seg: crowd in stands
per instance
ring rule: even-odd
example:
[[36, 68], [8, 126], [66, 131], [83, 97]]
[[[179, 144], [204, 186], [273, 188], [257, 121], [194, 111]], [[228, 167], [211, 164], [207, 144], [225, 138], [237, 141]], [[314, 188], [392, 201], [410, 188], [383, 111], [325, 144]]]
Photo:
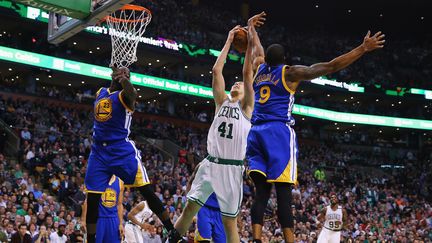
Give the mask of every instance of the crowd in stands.
[[[394, 90], [398, 87], [414, 88], [427, 87], [432, 71], [432, 50], [431, 41], [427, 39], [399, 39], [390, 41], [384, 49], [360, 60], [345, 70], [331, 76], [339, 81], [350, 82], [360, 82], [362, 86], [371, 87], [375, 85], [380, 85]], [[195, 44], [202, 47], [221, 48], [226, 34], [236, 24], [245, 25], [246, 21], [239, 18], [239, 14], [217, 2], [207, 1], [194, 6], [192, 1], [169, 1], [157, 2], [149, 0], [139, 0], [138, 3], [151, 9], [155, 14], [154, 22], [149, 26], [148, 33], [155, 36], [166, 36], [181, 42]], [[350, 50], [361, 43], [363, 36], [334, 36], [323, 30], [319, 30], [303, 32], [295, 32], [279, 24], [271, 23], [260, 29], [260, 35], [264, 46], [274, 43], [282, 43], [286, 48], [290, 55], [289, 61], [293, 64], [312, 64], [316, 62], [326, 61]]]
[[[357, 139], [343, 135], [337, 141], [318, 142], [316, 135], [308, 126], [297, 127], [300, 140], [300, 160], [299, 184], [293, 189], [296, 242], [312, 242], [317, 239], [321, 225], [317, 223], [317, 216], [321, 208], [329, 203], [329, 192], [336, 192], [349, 215], [349, 223], [343, 233], [344, 239], [359, 242], [370, 241], [412, 242], [419, 240], [432, 241], [431, 173], [431, 153], [422, 153], [415, 150], [395, 148], [398, 153], [388, 152], [371, 137], [362, 138], [363, 144], [375, 144], [376, 149], [366, 152], [334, 145]], [[85, 110], [48, 105], [45, 98], [37, 102], [0, 99], [0, 119], [11, 126], [20, 138], [20, 150], [18, 159], [8, 160], [0, 150], [0, 241], [32, 237], [32, 242], [45, 242], [49, 237], [52, 243], [63, 237], [71, 242], [81, 242], [82, 234], [79, 227], [80, 205], [84, 199], [83, 185], [86, 166], [91, 144], [92, 114]], [[158, 137], [169, 138], [183, 148], [179, 153], [178, 163], [166, 157], [158, 150], [147, 144], [138, 144], [144, 164], [157, 194], [171, 214], [172, 221], [176, 221], [181, 213], [186, 201], [185, 193], [186, 185], [195, 164], [206, 155], [206, 131], [187, 127], [178, 127], [166, 122], [135, 119], [133, 131], [138, 131], [132, 137], [136, 139], [141, 128], [156, 132]], [[242, 242], [251, 242], [250, 208], [254, 192], [253, 184], [245, 176], [244, 197], [239, 223], [239, 228]], [[268, 203], [264, 231], [264, 242], [282, 242], [282, 233], [275, 217], [277, 205], [274, 191]], [[145, 235], [160, 242], [166, 240], [166, 233], [155, 216], [148, 221], [154, 226]], [[143, 198], [137, 192], [127, 190], [124, 197], [125, 214]], [[404, 169], [379, 170], [378, 164], [402, 165]], [[186, 234], [191, 242], [195, 228], [195, 223]], [[58, 97], [64, 97], [61, 90]]]
[[[385, 48], [376, 52], [368, 55], [346, 69], [328, 77], [349, 83], [356, 82], [365, 87], [377, 87], [383, 90], [395, 90], [399, 87], [410, 88], [430, 88], [429, 79], [432, 73], [432, 42], [427, 38], [403, 39], [396, 37], [387, 43]], [[150, 9], [153, 14], [152, 23], [148, 26], [146, 36], [161, 37], [175, 40], [179, 42], [192, 44], [205, 48], [220, 49], [224, 42], [227, 32], [234, 26], [238, 24], [245, 25], [246, 20], [241, 19], [238, 14], [217, 2], [211, 1], [202, 1], [197, 5], [193, 5], [193, 1], [182, 0], [178, 1], [171, 0], [165, 1], [138, 0], [134, 2]], [[288, 61], [292, 64], [298, 64], [309, 65], [316, 62], [326, 61], [352, 49], [362, 41], [362, 36], [336, 36], [322, 30], [309, 30], [302, 32], [294, 31], [279, 24], [269, 23], [259, 30], [264, 46], [277, 42], [285, 45], [289, 54]], [[90, 55], [72, 47], [57, 48], [45, 42], [45, 33], [6, 33], [0, 40], [0, 44], [41, 53], [83, 61], [105, 66], [108, 65], [109, 58], [96, 55]], [[172, 70], [156, 69], [152, 67], [148, 72], [168, 77], [210, 86], [210, 77], [202, 77], [198, 74], [189, 77]], [[135, 68], [140, 71], [143, 67]]]

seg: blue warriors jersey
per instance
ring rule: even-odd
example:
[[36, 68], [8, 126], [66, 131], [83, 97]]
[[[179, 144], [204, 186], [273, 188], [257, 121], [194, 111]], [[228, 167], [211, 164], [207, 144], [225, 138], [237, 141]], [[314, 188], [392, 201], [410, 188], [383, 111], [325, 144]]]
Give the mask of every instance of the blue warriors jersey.
[[284, 65], [274, 66], [270, 66], [265, 63], [259, 66], [254, 80], [255, 102], [254, 109], [251, 121], [253, 125], [265, 122], [276, 121], [287, 123], [289, 125], [294, 125], [295, 121], [291, 114], [294, 103], [294, 91], [290, 90], [285, 79], [285, 70], [290, 67]]
[[206, 202], [205, 205], [205, 206], [215, 208], [213, 209], [218, 209], [220, 208], [218, 202], [216, 194], [213, 192], [209, 197]]
[[121, 96], [121, 91], [110, 92], [108, 88], [102, 88], [98, 91], [94, 106], [94, 130], [93, 137], [95, 141], [105, 141], [103, 142], [123, 140], [129, 136], [130, 130], [130, 126], [132, 118], [132, 111], [128, 109]]
[[114, 181], [111, 179], [105, 191], [105, 192], [102, 193], [101, 198], [99, 205], [99, 217], [106, 218], [116, 218], [118, 217], [118, 213], [117, 206], [119, 198], [120, 193], [121, 183], [124, 183], [117, 177], [116, 176]]

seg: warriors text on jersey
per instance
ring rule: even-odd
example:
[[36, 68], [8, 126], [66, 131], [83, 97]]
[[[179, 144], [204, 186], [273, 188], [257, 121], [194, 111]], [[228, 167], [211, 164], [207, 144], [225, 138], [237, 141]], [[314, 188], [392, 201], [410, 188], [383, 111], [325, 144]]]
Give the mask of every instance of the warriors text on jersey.
[[265, 122], [278, 121], [284, 122], [290, 125], [294, 125], [295, 121], [291, 114], [294, 103], [294, 91], [290, 90], [285, 79], [285, 70], [290, 67], [285, 65], [271, 66], [265, 63], [259, 66], [254, 80], [255, 102], [252, 118], [252, 124], [257, 124]]
[[94, 130], [93, 137], [95, 141], [115, 141], [122, 140], [126, 139], [129, 135], [130, 131], [130, 126], [133, 112], [128, 109], [122, 98], [121, 93], [123, 91], [118, 91], [110, 92], [109, 88], [102, 88], [98, 91], [94, 106]]
[[335, 210], [332, 209], [331, 206], [327, 206], [326, 212], [325, 219], [324, 227], [330, 230], [338, 231], [342, 229], [343, 219], [343, 215], [342, 206], [337, 206], [339, 207]]
[[208, 133], [207, 144], [208, 153], [212, 156], [218, 158], [236, 160], [243, 160], [246, 152], [246, 144], [247, 136], [251, 127], [251, 124], [248, 118], [243, 114], [240, 102], [231, 102], [227, 98], [222, 104], [215, 117]]

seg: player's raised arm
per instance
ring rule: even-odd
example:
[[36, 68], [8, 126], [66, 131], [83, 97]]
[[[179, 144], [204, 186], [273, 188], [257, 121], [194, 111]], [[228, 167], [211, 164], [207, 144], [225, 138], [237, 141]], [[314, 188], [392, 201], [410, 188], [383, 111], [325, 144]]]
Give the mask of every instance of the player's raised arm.
[[[265, 12], [261, 12], [260, 14], [255, 15], [248, 20], [248, 37], [251, 41], [252, 52], [251, 53], [251, 60], [252, 64], [253, 72], [255, 72], [259, 65], [263, 63], [264, 63], [264, 55], [265, 57], [264, 49], [260, 41], [260, 39], [257, 32], [256, 31], [255, 27], [259, 27], [264, 24], [266, 14]], [[249, 42], [248, 45], [250, 45]]]
[[[256, 25], [258, 27], [264, 24], [265, 19], [263, 14], [258, 14], [260, 15], [256, 15], [249, 19], [248, 24], [248, 43], [242, 72], [243, 74], [244, 90], [245, 94], [242, 103], [243, 107], [242, 108], [247, 115], [251, 116], [253, 110], [254, 102], [253, 77], [254, 72], [253, 67], [253, 62], [254, 58], [252, 54], [254, 49], [256, 49], [254, 41], [254, 38], [257, 38], [257, 34], [255, 28]], [[258, 39], [259, 46], [262, 50], [262, 56], [264, 53], [261, 45]], [[254, 32], [254, 34], [250, 33]]]
[[134, 110], [135, 103], [137, 95], [137, 91], [136, 90], [130, 81], [130, 73], [129, 69], [125, 67], [119, 68], [117, 68], [113, 67], [112, 80], [120, 83], [123, 89], [120, 94], [124, 102], [128, 109], [132, 111]]
[[371, 36], [369, 30], [367, 34], [364, 38], [363, 43], [349, 52], [338, 57], [334, 59], [329, 62], [318, 63], [311, 66], [302, 66], [298, 65], [290, 67], [288, 71], [285, 75], [286, 79], [291, 82], [297, 82], [305, 80], [309, 80], [325, 75], [333, 73], [345, 68], [357, 60], [363, 55], [368, 52], [378, 49], [383, 48], [385, 40], [384, 39], [385, 35], [378, 31], [375, 35]]
[[229, 32], [227, 39], [224, 46], [215, 63], [212, 69], [212, 86], [214, 99], [217, 107], [219, 107], [227, 97], [227, 95], [225, 92], [225, 81], [223, 75], [223, 68], [229, 51], [236, 32], [239, 31], [240, 27], [241, 26], [237, 25]]

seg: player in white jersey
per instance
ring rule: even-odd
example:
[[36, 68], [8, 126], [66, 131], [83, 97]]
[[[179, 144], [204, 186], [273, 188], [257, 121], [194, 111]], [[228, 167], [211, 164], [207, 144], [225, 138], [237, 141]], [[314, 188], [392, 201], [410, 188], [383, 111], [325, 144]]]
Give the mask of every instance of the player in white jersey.
[[128, 217], [128, 221], [125, 226], [125, 243], [143, 243], [144, 241], [143, 237], [142, 230], [148, 230], [151, 226], [146, 222], [153, 214], [148, 205], [146, 201], [143, 201], [138, 204], [129, 212]]
[[317, 243], [340, 243], [341, 239], [341, 230], [346, 226], [347, 220], [347, 212], [338, 204], [338, 200], [336, 194], [332, 193], [330, 197], [331, 205], [326, 206], [328, 207], [323, 208], [318, 217], [318, 219], [320, 222], [324, 221], [324, 224], [318, 238]]
[[[175, 225], [176, 230], [170, 233], [169, 242], [179, 242], [179, 235], [183, 235], [191, 225], [193, 218], [204, 204], [212, 193], [215, 192], [222, 216], [227, 242], [234, 243], [240, 242], [237, 227], [237, 222], [236, 218], [239, 212], [243, 191], [243, 185], [244, 159], [246, 151], [246, 142], [247, 136], [251, 127], [250, 119], [253, 109], [254, 95], [252, 85], [252, 80], [244, 80], [245, 82], [236, 82], [232, 87], [230, 91], [230, 98], [225, 92], [225, 83], [222, 72], [225, 61], [235, 34], [237, 31], [241, 31], [240, 26], [236, 26], [230, 31], [226, 42], [222, 50], [213, 67], [213, 79], [212, 83], [213, 89], [213, 94], [216, 106], [215, 117], [208, 133], [207, 144], [208, 155], [200, 164], [188, 195], [188, 201], [182, 214], [177, 221]], [[252, 72], [252, 66], [245, 64], [246, 68], [250, 67], [250, 72]]]

